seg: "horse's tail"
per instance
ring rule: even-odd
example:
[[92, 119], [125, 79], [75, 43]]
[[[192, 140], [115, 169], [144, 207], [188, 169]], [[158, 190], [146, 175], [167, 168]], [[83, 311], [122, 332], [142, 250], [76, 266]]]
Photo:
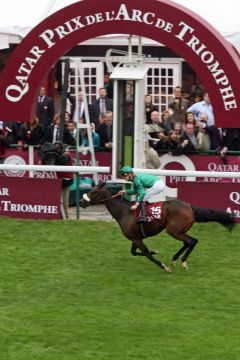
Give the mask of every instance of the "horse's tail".
[[209, 209], [203, 208], [199, 208], [195, 206], [191, 206], [194, 213], [196, 223], [197, 222], [217, 222], [223, 225], [227, 230], [231, 232], [235, 226], [236, 224], [236, 219], [234, 215], [234, 214], [225, 212], [220, 210]]

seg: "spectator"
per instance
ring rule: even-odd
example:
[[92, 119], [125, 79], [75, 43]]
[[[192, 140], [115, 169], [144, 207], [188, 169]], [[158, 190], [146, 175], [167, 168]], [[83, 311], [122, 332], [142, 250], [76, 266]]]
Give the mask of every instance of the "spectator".
[[167, 149], [170, 153], [172, 155], [176, 155], [177, 147], [178, 149], [178, 144], [180, 136], [179, 132], [175, 131], [176, 130], [171, 130], [168, 135], [168, 139], [166, 141], [166, 145]]
[[210, 143], [210, 150], [216, 150], [222, 147], [223, 143], [221, 139], [219, 129], [218, 129], [213, 125], [209, 126], [208, 123], [208, 118], [206, 114], [201, 114], [200, 116], [200, 120], [196, 122], [198, 127], [204, 129], [204, 133], [205, 132], [209, 135]]
[[67, 128], [70, 134], [75, 140], [76, 141], [77, 130], [76, 129], [76, 123], [75, 125], [74, 121], [69, 121], [67, 125]]
[[52, 98], [45, 95], [45, 88], [42, 86], [39, 93], [37, 105], [37, 110], [36, 115], [39, 119], [39, 123], [42, 124], [43, 128], [46, 130], [52, 123], [54, 115], [54, 103]]
[[22, 139], [23, 147], [26, 148], [30, 145], [38, 145], [38, 146], [42, 145], [45, 141], [45, 132], [43, 127], [40, 123], [39, 125], [39, 120], [36, 116], [30, 120], [30, 121], [23, 124], [21, 129], [22, 131]]
[[5, 122], [4, 125], [5, 130], [8, 129], [8, 131], [6, 137], [7, 146], [11, 145], [22, 144], [22, 122]]
[[199, 122], [198, 127], [199, 131], [197, 135], [198, 142], [199, 146], [198, 145], [198, 150], [207, 151], [211, 149], [211, 140], [209, 135], [207, 131], [206, 132], [207, 120], [203, 119]]
[[186, 112], [190, 104], [189, 100], [183, 98], [182, 95], [182, 90], [180, 86], [178, 86], [174, 88], [174, 96], [172, 100], [168, 103], [168, 108], [172, 110], [172, 118], [173, 122], [180, 122], [182, 125], [185, 121], [186, 117]]
[[192, 93], [190, 100], [192, 106], [194, 103], [197, 103], [201, 101], [203, 101], [203, 96], [202, 92], [198, 92], [200, 91]]
[[158, 112], [159, 110], [158, 106], [153, 104], [152, 101], [152, 96], [148, 94], [149, 95], [145, 95], [145, 100], [144, 98], [145, 104], [145, 108], [146, 120], [146, 124], [150, 124], [151, 122], [151, 115], [153, 111]]
[[109, 111], [104, 114], [103, 115], [104, 123], [100, 125], [97, 131], [100, 137], [100, 146], [106, 150], [111, 150], [112, 148], [113, 143], [112, 142], [112, 121], [113, 115], [111, 111]]
[[153, 134], [153, 145], [154, 150], [156, 150], [159, 155], [162, 151], [167, 149], [167, 144], [166, 142], [168, 138], [164, 130], [160, 130], [162, 131], [158, 131], [154, 133]]
[[[78, 94], [78, 99], [77, 106], [78, 112], [77, 114], [76, 108], [76, 104], [75, 97], [70, 95], [68, 95], [68, 97], [72, 105], [71, 112], [71, 117], [76, 124], [77, 122], [77, 117], [80, 122], [84, 122], [86, 118], [86, 110], [82, 91], [79, 91]], [[91, 110], [91, 106], [89, 103], [88, 107], [89, 117], [90, 115]]]
[[162, 118], [161, 122], [163, 125], [166, 132], [169, 133], [173, 128], [174, 123], [173, 121], [169, 110], [164, 110], [162, 114]]
[[198, 138], [197, 140], [196, 134], [196, 130], [194, 126], [195, 125], [188, 123], [190, 124], [186, 124], [185, 128], [185, 132], [180, 136], [179, 141], [177, 148], [178, 152], [181, 153], [189, 153], [194, 152], [198, 149], [199, 145]]
[[200, 115], [202, 114], [206, 114], [208, 118], [208, 126], [216, 125], [215, 124], [215, 123], [212, 105], [210, 99], [210, 98], [207, 92], [205, 92], [204, 95], [204, 100], [199, 102], [195, 103], [187, 109], [187, 112], [193, 112], [196, 120], [200, 120]]
[[[93, 123], [92, 122], [91, 127], [92, 138], [94, 150], [99, 150], [100, 146], [100, 135], [96, 132], [95, 131], [95, 127]], [[79, 140], [80, 146], [84, 146], [89, 147], [89, 141], [88, 136], [87, 129], [81, 129], [80, 132], [80, 142]]]
[[113, 87], [110, 77], [109, 73], [104, 73], [104, 87], [106, 91], [106, 94], [107, 98], [112, 99], [113, 99]]
[[195, 127], [196, 125], [196, 121], [194, 115], [194, 113], [192, 112], [188, 112], [186, 115], [186, 120], [184, 125], [184, 127], [186, 123], [190, 123], [194, 125]]
[[184, 130], [183, 131], [183, 127], [181, 123], [177, 122], [175, 124], [174, 122], [173, 129], [173, 130], [179, 134], [180, 137], [182, 135]]
[[[63, 206], [66, 218], [68, 218], [69, 198], [70, 192], [70, 188], [73, 183], [74, 179], [74, 173], [72, 172], [57, 172], [57, 177], [62, 179], [61, 187], [62, 189], [62, 196]], [[70, 154], [64, 150], [64, 146], [62, 142], [58, 141], [54, 143], [55, 152], [56, 151], [58, 155], [56, 159], [56, 165], [61, 165], [65, 166], [69, 165], [69, 166], [73, 165], [73, 161]]]
[[0, 126], [0, 163], [2, 163], [5, 155], [7, 145], [6, 138], [7, 133], [3, 127], [2, 123]]
[[99, 98], [92, 103], [91, 112], [91, 123], [92, 121], [95, 125], [96, 130], [98, 131], [99, 123], [99, 117], [100, 115], [109, 111], [113, 112], [113, 100], [107, 97], [107, 94], [105, 88], [100, 88], [99, 91]]
[[152, 111], [151, 116], [151, 121], [148, 125], [147, 123], [148, 132], [155, 132], [159, 131], [164, 130], [164, 125], [161, 121], [159, 112], [157, 111]]
[[69, 112], [67, 111], [65, 111], [65, 123], [66, 127], [71, 120], [71, 116]]
[[[52, 125], [48, 127], [46, 134], [46, 140], [49, 142], [54, 144], [56, 141], [60, 141], [60, 127], [61, 121], [60, 114], [56, 114], [54, 118], [53, 123]], [[75, 140], [71, 135], [68, 129], [64, 125], [63, 132], [63, 142], [66, 144], [71, 145], [75, 145]]]

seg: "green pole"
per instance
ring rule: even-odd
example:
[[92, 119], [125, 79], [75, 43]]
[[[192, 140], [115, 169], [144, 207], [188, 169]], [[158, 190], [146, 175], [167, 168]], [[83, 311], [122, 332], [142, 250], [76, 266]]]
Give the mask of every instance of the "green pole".
[[[76, 218], [79, 219], [80, 217], [80, 208], [79, 204], [80, 196], [80, 191], [79, 187], [80, 179], [79, 172], [77, 172], [76, 175]], [[76, 137], [76, 165], [79, 166], [79, 127], [77, 122]]]

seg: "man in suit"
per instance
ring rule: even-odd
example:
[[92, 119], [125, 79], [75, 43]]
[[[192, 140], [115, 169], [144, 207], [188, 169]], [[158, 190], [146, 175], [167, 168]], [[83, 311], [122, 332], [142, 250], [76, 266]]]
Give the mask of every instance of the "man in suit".
[[113, 143], [112, 142], [112, 125], [113, 113], [110, 111], [108, 111], [102, 115], [103, 119], [103, 123], [99, 125], [99, 127], [97, 131], [100, 137], [100, 146], [106, 150], [111, 150], [112, 148]]
[[54, 103], [52, 98], [47, 96], [46, 95], [45, 88], [42, 86], [40, 90], [38, 98], [36, 115], [39, 119], [39, 123], [43, 126], [45, 130], [49, 127], [48, 126], [52, 124], [54, 115]]
[[113, 112], [113, 100], [108, 98], [107, 95], [105, 88], [100, 88], [99, 91], [99, 97], [97, 100], [93, 101], [91, 109], [91, 113], [90, 118], [91, 116], [91, 123], [92, 121], [95, 125], [97, 131], [98, 130], [99, 124], [99, 116], [109, 111]]

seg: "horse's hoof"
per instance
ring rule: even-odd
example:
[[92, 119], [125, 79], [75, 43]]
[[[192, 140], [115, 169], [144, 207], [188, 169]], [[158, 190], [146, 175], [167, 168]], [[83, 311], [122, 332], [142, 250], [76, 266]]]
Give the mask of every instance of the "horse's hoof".
[[151, 255], [156, 255], [160, 252], [157, 251], [150, 251]]
[[188, 265], [186, 261], [184, 261], [183, 260], [182, 265], [187, 271], [189, 269]]
[[171, 268], [164, 265], [162, 266], [164, 266], [164, 270], [168, 273], [172, 273], [172, 272]]
[[172, 263], [172, 267], [175, 267], [177, 263], [177, 260], [173, 260]]

